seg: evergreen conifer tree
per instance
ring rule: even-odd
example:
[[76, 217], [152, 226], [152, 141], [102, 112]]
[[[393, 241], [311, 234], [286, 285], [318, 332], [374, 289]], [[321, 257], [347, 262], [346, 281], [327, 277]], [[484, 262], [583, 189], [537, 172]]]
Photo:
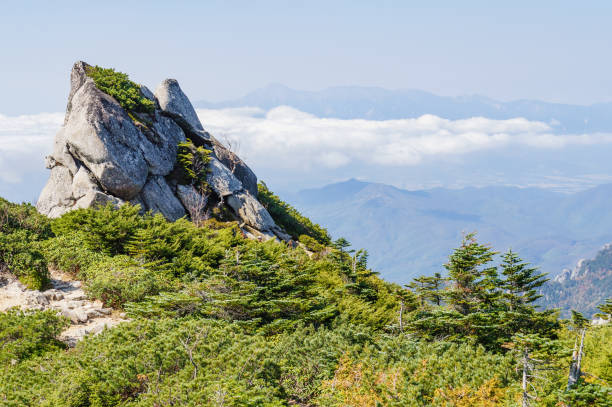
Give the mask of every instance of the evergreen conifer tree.
[[601, 312], [602, 313], [597, 313], [596, 316], [598, 316], [604, 319], [609, 320], [611, 319], [612, 315], [612, 298], [609, 298], [602, 304], [597, 307]]
[[434, 276], [421, 276], [413, 279], [411, 283], [405, 286], [411, 289], [419, 300], [420, 307], [424, 308], [429, 300], [434, 306], [441, 306], [443, 293], [442, 295], [441, 289], [444, 281], [440, 273], [435, 273]]
[[531, 267], [510, 250], [502, 256], [501, 274], [505, 277], [501, 285], [503, 291], [502, 300], [504, 305], [501, 317], [504, 321], [504, 328], [507, 338], [518, 332], [525, 333], [531, 332], [550, 337], [554, 336], [553, 331], [559, 326], [551, 316], [554, 311], [538, 311], [534, 304], [537, 299], [541, 297], [536, 290], [548, 281], [543, 274], [538, 272], [537, 268]]
[[503, 288], [505, 292], [504, 297], [506, 303], [510, 311], [515, 311], [520, 310], [525, 306], [531, 306], [535, 301], [541, 297], [538, 293], [537, 289], [547, 282], [545, 275], [538, 272], [537, 268], [528, 267], [528, 264], [524, 262], [511, 249], [501, 257], [503, 261], [501, 268], [504, 277]]
[[499, 279], [496, 266], [490, 265], [496, 253], [487, 246], [477, 243], [474, 234], [468, 234], [464, 238], [461, 246], [454, 251], [445, 267], [449, 274], [450, 285], [446, 291], [446, 296], [449, 306], [458, 314], [454, 321], [449, 321], [457, 327], [458, 334], [474, 337], [479, 342], [485, 345], [491, 345], [495, 342], [499, 332], [500, 324], [498, 309], [501, 296], [499, 288]]

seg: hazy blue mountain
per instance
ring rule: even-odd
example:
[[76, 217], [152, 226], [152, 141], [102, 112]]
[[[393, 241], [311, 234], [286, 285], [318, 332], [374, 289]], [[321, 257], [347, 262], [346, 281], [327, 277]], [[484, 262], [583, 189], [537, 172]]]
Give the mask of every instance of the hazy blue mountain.
[[316, 189], [305, 190], [286, 198], [315, 221], [326, 226], [335, 238], [344, 236], [357, 248], [366, 247], [371, 253], [371, 264], [386, 279], [402, 283], [408, 282], [412, 277], [443, 270], [442, 266], [453, 249], [460, 243], [463, 233], [476, 231], [481, 242], [490, 243], [496, 249], [504, 251], [511, 247], [528, 261], [553, 275], [575, 264], [579, 259], [593, 256], [605, 243], [612, 242], [612, 214], [609, 207], [612, 197], [612, 185], [604, 185], [575, 194], [566, 194], [534, 188], [496, 187], [453, 189], [440, 188], [420, 191], [408, 191], [385, 185], [350, 180]]
[[238, 99], [216, 103], [201, 101], [195, 103], [196, 107], [211, 108], [241, 107], [246, 106], [257, 107], [267, 110], [284, 104], [321, 117], [330, 117], [346, 119], [358, 118], [380, 120], [408, 118], [418, 117], [425, 114], [431, 114], [450, 119], [461, 119], [479, 116], [495, 119], [506, 119], [519, 117], [550, 123], [558, 132], [585, 132], [612, 131], [612, 103], [601, 103], [588, 106], [551, 103], [533, 100], [522, 100], [503, 102], [476, 95], [457, 97], [445, 97], [418, 90], [390, 90], [374, 87], [334, 87], [319, 91], [298, 91], [276, 83], [254, 91]]

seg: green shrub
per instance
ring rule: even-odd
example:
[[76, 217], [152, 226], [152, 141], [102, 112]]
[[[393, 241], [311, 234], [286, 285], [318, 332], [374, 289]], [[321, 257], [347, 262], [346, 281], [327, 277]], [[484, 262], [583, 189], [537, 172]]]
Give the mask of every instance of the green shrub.
[[258, 183], [258, 199], [268, 211], [276, 223], [281, 227], [296, 240], [302, 235], [310, 236], [322, 245], [330, 245], [331, 239], [326, 229], [317, 224], [315, 224], [290, 205], [284, 202], [276, 195], [268, 189], [264, 182]]
[[300, 235], [298, 241], [304, 245], [308, 250], [313, 252], [316, 253], [320, 252], [325, 249], [325, 246], [323, 245], [313, 238], [307, 235]]
[[128, 256], [120, 255], [111, 258], [107, 258], [91, 265], [84, 271], [85, 283], [85, 289], [89, 296], [102, 301], [105, 305], [119, 308], [129, 301], [141, 301], [147, 296], [154, 295], [164, 290], [171, 289], [172, 285], [165, 271], [157, 264], [143, 264]]
[[95, 251], [89, 248], [85, 243], [86, 239], [82, 233], [78, 232], [63, 234], [47, 240], [42, 243], [42, 251], [49, 264], [54, 268], [70, 274], [78, 279], [80, 271], [85, 269], [92, 264], [102, 260], [106, 256], [99, 251]]
[[178, 144], [177, 162], [180, 164], [182, 183], [187, 184], [191, 184], [200, 190], [204, 190], [207, 186], [206, 180], [207, 176], [207, 168], [210, 161], [210, 156], [211, 150], [208, 150], [201, 146], [196, 147], [190, 139], [187, 140]]
[[143, 96], [139, 85], [130, 80], [127, 74], [115, 71], [113, 68], [104, 68], [97, 66], [87, 68], [87, 75], [91, 77], [99, 89], [116, 99], [125, 110], [145, 113], [154, 111], [155, 106], [154, 102], [148, 99]]
[[0, 366], [8, 364], [14, 364], [25, 359], [51, 351], [65, 348], [65, 344], [55, 339], [68, 324], [66, 318], [58, 317], [54, 311], [34, 312], [27, 312], [17, 309], [11, 309], [6, 312], [0, 313]]
[[39, 248], [39, 243], [52, 235], [48, 219], [38, 213], [32, 205], [28, 204], [17, 205], [0, 198], [0, 271], [7, 269], [18, 277], [24, 284], [33, 289], [40, 289], [48, 283], [49, 279], [46, 261]]
[[71, 211], [58, 218], [53, 220], [52, 227], [53, 231], [57, 236], [68, 235], [78, 231], [82, 239], [84, 247], [95, 252], [101, 252], [108, 255], [125, 254], [125, 246], [130, 240], [138, 228], [142, 227], [144, 219], [140, 214], [140, 206], [136, 205], [125, 204], [118, 208], [110, 203], [99, 208], [78, 209]]

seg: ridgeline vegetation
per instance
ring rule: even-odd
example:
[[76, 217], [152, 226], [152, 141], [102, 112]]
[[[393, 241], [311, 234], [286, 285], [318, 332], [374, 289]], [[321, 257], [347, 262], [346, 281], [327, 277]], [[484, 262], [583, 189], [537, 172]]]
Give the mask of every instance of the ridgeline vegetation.
[[[612, 326], [590, 327], [578, 320], [560, 320], [555, 312], [535, 308], [536, 290], [546, 279], [511, 251], [501, 256], [469, 234], [449, 258], [445, 273], [416, 279], [408, 288], [385, 282], [368, 268], [366, 250], [353, 250], [344, 238], [332, 242], [327, 231], [303, 217], [260, 184], [260, 197], [280, 225], [303, 242], [308, 249], [272, 240], [262, 242], [245, 238], [236, 223], [209, 219], [197, 225], [183, 218], [174, 223], [130, 205], [74, 210], [54, 220], [39, 215], [31, 206], [0, 201], [0, 265], [3, 272], [11, 272], [31, 287], [44, 289], [49, 280], [48, 267], [56, 268], [82, 281], [88, 296], [127, 314], [131, 320], [83, 340], [70, 349], [56, 339], [68, 322], [51, 312], [11, 310], [0, 314], [0, 405], [13, 406], [419, 406], [612, 406]], [[576, 366], [576, 344], [584, 337], [577, 381], [568, 387], [569, 365]], [[600, 310], [610, 318], [609, 303]]]
[[128, 75], [124, 73], [116, 71], [112, 68], [104, 68], [96, 65], [87, 67], [87, 75], [93, 79], [97, 88], [116, 99], [119, 104], [128, 112], [145, 113], [151, 113], [155, 108], [155, 103], [142, 95], [141, 88], [138, 84], [130, 80]]

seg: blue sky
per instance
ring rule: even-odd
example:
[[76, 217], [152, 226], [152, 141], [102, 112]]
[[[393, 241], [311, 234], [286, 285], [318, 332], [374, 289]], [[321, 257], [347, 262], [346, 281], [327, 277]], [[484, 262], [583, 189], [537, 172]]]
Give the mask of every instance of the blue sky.
[[[166, 77], [175, 77], [192, 101], [233, 99], [271, 83], [280, 83], [299, 90], [316, 90], [339, 85], [376, 86], [392, 89], [417, 89], [448, 96], [479, 94], [500, 100], [531, 99], [576, 104], [612, 102], [611, 1], [528, 1], [497, 2], [483, 1], [174, 1], [23, 1], [3, 1], [0, 6], [0, 91], [0, 195], [15, 201], [35, 201], [48, 176], [43, 157], [51, 151], [54, 135], [62, 124], [72, 63], [81, 60], [126, 72], [136, 81], [153, 88]], [[220, 138], [227, 136], [242, 146], [239, 155], [276, 191], [293, 191], [355, 177], [411, 189], [491, 185], [535, 186], [570, 191], [612, 181], [612, 134], [564, 134], [545, 123], [517, 120], [457, 119], [430, 116], [392, 121], [323, 119], [283, 106], [267, 112], [240, 108], [198, 111], [206, 128]]]
[[507, 6], [499, 6], [500, 2], [474, 1], [434, 1], [420, 2], [398, 1], [122, 1], [7, 1], [0, 6], [0, 44], [2, 64], [0, 114], [13, 115], [63, 111], [68, 90], [68, 72], [73, 62], [79, 59], [128, 72], [137, 81], [153, 87], [166, 76], [177, 77], [192, 99], [218, 100], [236, 97], [273, 81], [299, 89], [314, 90], [336, 85], [359, 85], [421, 89], [444, 95], [479, 94], [504, 100], [524, 98], [583, 104], [612, 100], [612, 54], [610, 50], [612, 3], [605, 1], [522, 1], [506, 2]]

